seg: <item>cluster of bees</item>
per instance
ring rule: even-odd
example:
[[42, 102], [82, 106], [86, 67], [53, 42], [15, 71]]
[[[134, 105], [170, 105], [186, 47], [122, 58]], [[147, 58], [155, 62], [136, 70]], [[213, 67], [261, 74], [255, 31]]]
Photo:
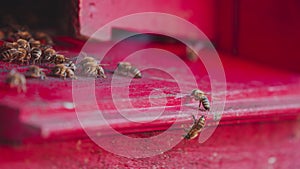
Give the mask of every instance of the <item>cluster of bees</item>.
[[[7, 62], [13, 62], [21, 64], [31, 64], [25, 73], [26, 74], [22, 74], [13, 69], [7, 74], [6, 82], [10, 88], [16, 88], [18, 92], [26, 92], [26, 77], [31, 78], [39, 78], [43, 80], [46, 79], [46, 75], [43, 69], [36, 65], [43, 63], [54, 64], [51, 71], [51, 75], [65, 79], [66, 78], [77, 79], [75, 73], [81, 76], [106, 78], [105, 72], [103, 68], [104, 64], [100, 64], [92, 57], [85, 55], [83, 59], [76, 65], [63, 55], [57, 53], [52, 47], [53, 42], [49, 36], [45, 34], [39, 34], [36, 40], [28, 31], [18, 31], [11, 35], [12, 42], [5, 41], [0, 49], [0, 60]], [[132, 77], [135, 78], [143, 78], [140, 70], [132, 65], [128, 62], [118, 62], [115, 73], [119, 75]], [[186, 131], [188, 133], [183, 137], [186, 139], [192, 139], [196, 138], [204, 127], [206, 119], [203, 114], [198, 120], [193, 116], [194, 121], [192, 127]], [[209, 100], [204, 92], [198, 89], [194, 89], [190, 95], [194, 100], [199, 101], [199, 108], [203, 107], [205, 111], [210, 111], [210, 104]], [[42, 39], [46, 44], [41, 42]]]
[[[42, 33], [35, 33], [34, 36], [28, 31], [24, 30], [12, 31], [6, 31], [6, 34], [0, 29], [1, 34], [6, 36], [0, 36], [0, 38], [4, 41], [0, 49], [0, 60], [5, 62], [30, 65], [26, 73], [24, 74], [19, 73], [16, 69], [11, 70], [11, 71], [7, 76], [6, 83], [8, 83], [11, 88], [17, 88], [18, 92], [26, 92], [26, 78], [39, 78], [43, 80], [46, 79], [46, 75], [44, 72], [45, 69], [39, 67], [38, 65], [54, 65], [49, 68], [52, 72], [48, 75], [59, 77], [64, 79], [66, 78], [77, 79], [75, 73], [81, 76], [106, 78], [105, 72], [102, 66], [105, 66], [102, 64], [98, 64], [96, 60], [92, 57], [90, 57], [85, 54], [84, 58], [76, 65], [68, 58], [63, 55], [58, 53], [52, 46], [53, 42], [49, 35]], [[116, 70], [114, 73], [125, 76], [132, 76], [135, 78], [141, 78], [142, 76], [140, 70], [133, 66], [128, 62], [119, 62]]]

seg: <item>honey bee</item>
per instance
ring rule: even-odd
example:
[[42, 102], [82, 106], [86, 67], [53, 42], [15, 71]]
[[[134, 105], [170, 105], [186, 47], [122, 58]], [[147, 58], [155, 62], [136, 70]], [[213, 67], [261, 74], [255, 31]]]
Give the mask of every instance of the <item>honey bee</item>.
[[18, 93], [22, 92], [26, 92], [27, 88], [26, 87], [26, 79], [24, 75], [20, 73], [19, 73], [14, 69], [12, 69], [8, 74], [6, 78], [6, 82], [9, 86], [11, 88], [17, 88]]
[[137, 68], [133, 66], [128, 62], [120, 62], [120, 64], [119, 62], [117, 66], [117, 70], [116, 72], [121, 75], [127, 76], [131, 75], [135, 78], [141, 78], [142, 76], [141, 72]]
[[103, 78], [107, 78], [106, 77], [104, 70], [101, 66], [102, 65], [100, 65], [95, 62], [88, 62], [84, 64], [82, 72], [84, 74], [82, 75], [97, 77], [99, 76]]
[[45, 48], [47, 49], [43, 50], [43, 55], [42, 56], [44, 61], [49, 62], [50, 62], [55, 55], [56, 55], [56, 51], [52, 48]]
[[204, 92], [198, 89], [194, 89], [191, 94], [192, 97], [197, 101], [199, 101], [199, 109], [202, 103], [202, 106], [203, 104], [204, 109], [209, 111], [210, 109], [210, 103], [207, 97], [206, 97]]
[[20, 53], [17, 49], [14, 48], [6, 50], [1, 53], [2, 60], [8, 62], [12, 62], [14, 60], [18, 57]]
[[67, 77], [74, 79], [77, 79], [76, 75], [75, 77], [74, 71], [70, 68], [63, 64], [58, 64], [53, 68], [52, 73], [55, 76], [61, 77], [65, 79]]
[[19, 48], [23, 48], [27, 50], [28, 52], [30, 49], [30, 45], [28, 41], [23, 39], [18, 39], [17, 42], [19, 46]]
[[28, 77], [35, 78], [39, 78], [43, 80], [47, 77], [46, 76], [42, 69], [40, 67], [33, 65], [31, 65], [25, 74], [27, 78]]
[[204, 115], [203, 115], [197, 120], [194, 115], [192, 116], [194, 121], [192, 127], [188, 130], [186, 136], [185, 134], [184, 138], [189, 140], [192, 139], [196, 138], [199, 134], [203, 128], [204, 128], [206, 119]]
[[51, 60], [51, 62], [55, 63], [56, 64], [61, 64], [65, 62], [66, 62], [67, 58], [65, 58], [65, 56], [61, 54], [57, 54], [53, 55], [53, 56]]
[[22, 48], [18, 48], [19, 56], [18, 54], [17, 60], [22, 64], [26, 63], [28, 65], [31, 58], [31, 54], [29, 53], [28, 52], [26, 49]]
[[41, 60], [41, 58], [42, 52], [40, 48], [35, 47], [33, 48], [32, 48], [30, 53], [31, 55], [32, 63], [35, 64], [36, 62]]
[[31, 48], [40, 48], [41, 46], [41, 42], [39, 40], [35, 40], [31, 38], [28, 42], [29, 42]]

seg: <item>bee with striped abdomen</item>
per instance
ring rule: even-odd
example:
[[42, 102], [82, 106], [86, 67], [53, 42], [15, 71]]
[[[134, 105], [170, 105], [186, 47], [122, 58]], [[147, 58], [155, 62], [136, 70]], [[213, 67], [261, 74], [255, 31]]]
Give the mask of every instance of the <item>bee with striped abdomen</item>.
[[56, 76], [64, 78], [64, 79], [68, 77], [68, 78], [77, 79], [77, 77], [75, 75], [74, 71], [70, 68], [63, 64], [58, 64], [53, 68], [52, 73], [55, 77]]
[[135, 67], [130, 64], [132, 63], [126, 62], [120, 62], [119, 64], [118, 62], [116, 73], [122, 75], [126, 76], [130, 76], [130, 75], [134, 77], [135, 78], [141, 78], [142, 76], [141, 72], [140, 71], [140, 70]]
[[28, 65], [30, 61], [31, 57], [31, 54], [29, 53], [28, 52], [26, 49], [22, 48], [18, 48], [18, 50], [19, 54], [17, 58], [16, 58], [18, 62], [20, 62], [22, 64], [26, 63]]
[[53, 48], [49, 47], [43, 50], [43, 52], [42, 57], [44, 62], [48, 62], [52, 61], [52, 59], [56, 54], [56, 52]]
[[36, 47], [32, 48], [30, 52], [31, 56], [32, 63], [35, 64], [36, 64], [37, 60], [38, 61], [40, 62], [41, 60], [42, 52], [40, 48]]
[[192, 139], [196, 138], [199, 134], [203, 128], [204, 128], [206, 119], [204, 115], [203, 115], [197, 120], [194, 115], [192, 116], [194, 121], [192, 127], [188, 130], [186, 136], [185, 134], [184, 138], [189, 140]]
[[65, 63], [67, 59], [64, 55], [60, 54], [57, 54], [53, 55], [53, 56], [51, 60], [51, 62], [55, 63], [56, 64], [60, 64]]
[[17, 41], [19, 49], [20, 48], [22, 48], [27, 50], [28, 52], [30, 49], [30, 45], [28, 41], [23, 39], [18, 39]]
[[210, 103], [207, 97], [204, 92], [198, 89], [194, 89], [191, 94], [191, 98], [192, 97], [197, 101], [199, 101], [199, 109], [201, 105], [202, 104], [204, 108], [204, 109], [209, 111], [210, 109]]
[[107, 78], [106, 77], [104, 70], [101, 65], [100, 65], [95, 62], [89, 62], [85, 63], [82, 69], [82, 74], [86, 76], [98, 77], [99, 76], [103, 78]]
[[3, 61], [10, 62], [14, 61], [19, 55], [20, 53], [17, 49], [14, 48], [6, 50], [1, 53], [1, 57]]

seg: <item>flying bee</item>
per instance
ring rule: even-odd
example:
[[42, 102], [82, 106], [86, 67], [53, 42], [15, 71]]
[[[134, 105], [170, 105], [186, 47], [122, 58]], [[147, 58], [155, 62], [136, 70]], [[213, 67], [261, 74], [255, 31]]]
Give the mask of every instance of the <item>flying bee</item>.
[[29, 42], [31, 48], [40, 48], [41, 46], [41, 42], [39, 40], [35, 40], [31, 38], [28, 42]]
[[14, 60], [18, 57], [20, 53], [17, 49], [14, 48], [6, 50], [1, 53], [2, 60], [8, 62], [12, 62]]
[[52, 48], [45, 48], [47, 49], [43, 50], [43, 55], [42, 53], [43, 61], [50, 62], [55, 55], [56, 55], [56, 51]]
[[101, 66], [102, 65], [100, 65], [95, 62], [88, 62], [86, 63], [85, 63], [82, 70], [82, 74], [88, 76], [97, 77], [99, 76], [103, 78], [107, 78], [106, 77], [104, 70]]
[[22, 48], [18, 48], [19, 56], [18, 54], [17, 60], [22, 64], [26, 63], [28, 65], [31, 58], [31, 54], [29, 53], [28, 52], [26, 49]]
[[52, 73], [55, 76], [61, 77], [65, 79], [67, 77], [74, 79], [78, 79], [77, 78], [75, 75], [74, 71], [70, 68], [63, 64], [58, 64], [53, 68]]
[[33, 65], [34, 64], [38, 61], [41, 61], [41, 58], [42, 52], [40, 48], [35, 47], [33, 48], [32, 48], [30, 52], [32, 61]]
[[6, 78], [6, 82], [9, 86], [11, 88], [17, 88], [18, 93], [22, 92], [26, 92], [27, 88], [26, 87], [26, 79], [24, 75], [20, 73], [19, 73], [14, 69], [12, 69], [8, 74]]
[[28, 41], [24, 39], [18, 39], [17, 42], [19, 46], [19, 48], [23, 48], [27, 50], [28, 52], [30, 49], [30, 45]]
[[210, 109], [210, 103], [204, 92], [198, 89], [194, 89], [191, 94], [191, 98], [192, 97], [197, 101], [199, 101], [199, 109], [201, 105], [202, 104], [204, 108], [204, 109], [209, 111]]
[[197, 120], [194, 115], [192, 116], [194, 121], [192, 127], [188, 130], [186, 136], [185, 134], [184, 138], [190, 140], [196, 138], [199, 134], [203, 128], [204, 128], [206, 119], [204, 115], [203, 115]]
[[42, 71], [44, 70], [39, 67], [35, 65], [31, 65], [25, 74], [26, 77], [36, 78], [40, 78], [40, 79], [44, 80], [46, 77], [45, 73]]
[[116, 72], [121, 75], [127, 76], [131, 75], [135, 78], [141, 78], [142, 76], [141, 72], [140, 71], [140, 70], [135, 67], [130, 64], [132, 63], [126, 62], [120, 62], [120, 64], [119, 62], [117, 66], [117, 70]]
[[67, 59], [64, 55], [60, 54], [57, 54], [53, 55], [53, 56], [51, 60], [51, 62], [55, 63], [56, 64], [61, 64], [65, 62], [66, 62]]

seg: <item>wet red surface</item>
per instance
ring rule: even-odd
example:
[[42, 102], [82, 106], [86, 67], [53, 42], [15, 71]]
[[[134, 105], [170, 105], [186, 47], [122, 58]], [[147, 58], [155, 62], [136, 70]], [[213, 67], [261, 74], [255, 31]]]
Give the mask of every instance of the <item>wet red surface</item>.
[[[143, 159], [130, 159], [112, 154], [100, 148], [87, 138], [78, 121], [73, 104], [72, 91], [72, 80], [49, 77], [44, 81], [37, 79], [27, 79], [28, 92], [19, 94], [6, 86], [3, 82], [6, 74], [11, 68], [16, 67], [22, 72], [26, 70], [26, 66], [20, 67], [15, 64], [0, 63], [0, 76], [1, 136], [2, 140], [11, 143], [21, 143], [16, 145], [0, 146], [0, 168], [105, 168], [109, 167], [120, 168], [142, 167], [163, 168], [268, 168], [297, 168], [300, 164], [297, 160], [300, 154], [296, 151], [299, 146], [299, 135], [300, 85], [300, 75], [294, 73], [257, 64], [242, 60], [220, 53], [220, 57], [224, 66], [227, 82], [226, 105], [220, 124], [214, 134], [204, 144], [198, 144], [197, 139], [190, 141], [183, 140], [174, 148], [157, 156]], [[123, 118], [117, 111], [111, 95], [111, 82], [112, 74], [107, 73], [108, 78], [95, 80], [96, 99], [98, 103], [98, 108], [108, 115], [111, 121], [110, 125], [119, 132], [134, 137], [148, 137], [168, 128], [174, 121], [182, 100], [182, 95], [190, 94], [190, 91], [180, 91], [175, 80], [166, 74], [155, 70], [143, 71], [143, 78], [132, 80], [129, 87], [130, 100], [135, 109], [142, 109], [150, 106], [149, 95], [153, 89], [160, 89], [167, 94], [167, 103], [165, 111], [159, 119], [146, 123], [134, 123]], [[158, 47], [164, 49], [168, 49], [180, 56], [194, 73], [197, 81], [202, 90], [210, 93], [211, 88], [208, 76], [200, 61], [193, 63], [184, 58], [185, 47], [177, 44], [162, 45], [127, 42], [125, 51], [111, 51], [102, 63], [108, 63], [107, 70], [113, 70], [117, 62], [125, 55], [140, 48]], [[89, 102], [85, 102], [86, 110], [89, 114], [84, 118], [90, 124], [87, 128], [92, 130], [96, 128], [95, 135], [100, 132], [103, 140], [108, 141], [112, 140], [117, 147], [124, 144], [117, 141], [119, 136], [111, 135], [110, 130], [100, 123], [95, 122], [97, 114], [90, 110]], [[59, 39], [57, 49], [67, 51], [69, 56], [75, 56], [81, 49], [83, 42], [65, 37]], [[182, 124], [191, 124], [191, 116], [198, 104], [194, 102], [189, 109], [185, 109], [179, 117]], [[122, 99], [122, 94], [117, 103], [126, 110], [128, 99]], [[207, 124], [207, 129], [213, 128], [216, 124], [210, 115]], [[120, 82], [116, 89], [117, 93], [122, 93], [126, 86]], [[173, 72], [184, 78], [186, 74], [175, 68]], [[84, 81], [78, 81], [76, 88], [86, 87]], [[124, 152], [133, 150], [129, 143], [126, 147], [121, 147]], [[155, 113], [158, 106], [152, 106], [149, 113]], [[94, 45], [99, 47], [96, 51], [108, 44], [103, 43]], [[169, 142], [168, 138], [163, 138], [165, 145]], [[179, 125], [176, 129], [183, 130]], [[67, 48], [64, 44], [69, 44]]]

